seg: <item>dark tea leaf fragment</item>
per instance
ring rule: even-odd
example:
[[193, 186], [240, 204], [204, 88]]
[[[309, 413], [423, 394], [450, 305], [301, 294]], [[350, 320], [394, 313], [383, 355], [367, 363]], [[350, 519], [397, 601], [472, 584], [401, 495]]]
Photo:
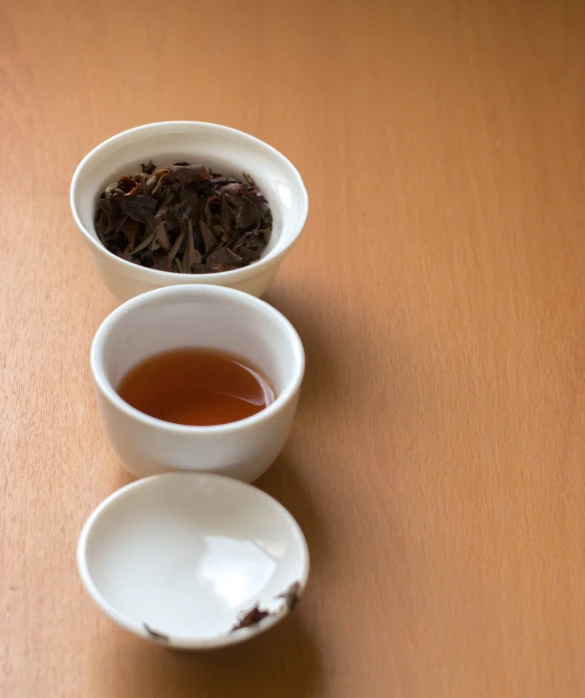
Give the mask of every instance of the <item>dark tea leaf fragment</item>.
[[[253, 607], [240, 615], [238, 622], [232, 627], [231, 632], [255, 625], [268, 616], [278, 614], [278, 610], [272, 612], [268, 610], [259, 608], [259, 602]], [[280, 599], [284, 599], [288, 611], [291, 612], [298, 602], [300, 597], [301, 585], [298, 581], [291, 584], [289, 588], [274, 598]]]
[[255, 625], [271, 614], [269, 611], [260, 608], [258, 603], [248, 611], [243, 613], [236, 624], [232, 628], [231, 632]]
[[170, 640], [169, 636], [154, 629], [150, 627], [147, 623], [143, 623], [144, 628], [150, 636], [160, 642], [169, 644]]
[[137, 195], [132, 196], [127, 196], [119, 197], [117, 202], [122, 214], [127, 216], [139, 222], [146, 223], [157, 207], [157, 203], [155, 199], [149, 196]]
[[301, 587], [300, 582], [294, 582], [286, 591], [276, 596], [283, 599], [284, 599], [289, 611], [291, 611], [295, 607], [299, 600], [299, 594]]
[[203, 165], [183, 162], [158, 170], [153, 161], [141, 165], [141, 172], [121, 177], [106, 188], [98, 201], [94, 219], [97, 238], [111, 253], [136, 264], [164, 271], [199, 274], [234, 270], [256, 262], [261, 256], [270, 240], [273, 222], [266, 199], [250, 176], [244, 173], [242, 180], [212, 172]]

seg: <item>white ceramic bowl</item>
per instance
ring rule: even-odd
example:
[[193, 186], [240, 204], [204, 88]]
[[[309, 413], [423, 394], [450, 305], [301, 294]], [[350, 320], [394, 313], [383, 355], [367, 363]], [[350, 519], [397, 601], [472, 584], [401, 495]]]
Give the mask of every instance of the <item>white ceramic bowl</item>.
[[[291, 162], [271, 146], [243, 132], [216, 124], [184, 121], [174, 121], [149, 124], [125, 131], [105, 141], [89, 153], [79, 164], [72, 179], [70, 200], [73, 217], [89, 249], [97, 272], [108, 289], [122, 301], [156, 288], [180, 284], [208, 284], [226, 286], [260, 296], [271, 283], [281, 263], [302, 230], [308, 213], [308, 196], [300, 175]], [[123, 175], [138, 171], [141, 163], [151, 160], [160, 167], [179, 161], [199, 162], [223, 174], [241, 177], [243, 172], [250, 174], [268, 199], [274, 221], [271, 239], [263, 256], [258, 262], [241, 269], [204, 275], [172, 273], [142, 267], [122, 259], [109, 252], [98, 240], [94, 227], [96, 201], [107, 185]]]
[[[172, 648], [203, 649], [240, 642], [271, 627], [289, 612], [289, 605], [280, 595], [297, 583], [299, 596], [305, 586], [309, 571], [309, 557], [305, 538], [292, 516], [277, 502], [262, 491], [231, 479], [213, 475], [174, 473], [140, 480], [118, 490], [98, 506], [84, 526], [78, 544], [78, 568], [85, 587], [99, 608], [122, 627], [138, 635]], [[240, 616], [257, 604], [271, 613], [256, 625], [232, 631]]]
[[[98, 404], [107, 437], [124, 466], [138, 478], [174, 470], [195, 470], [220, 473], [246, 481], [255, 480], [273, 463], [288, 437], [296, 409], [304, 370], [304, 352], [300, 338], [290, 322], [272, 306], [248, 294], [218, 286], [186, 285], [159, 289], [136, 297], [118, 307], [104, 321], [96, 333], [91, 350], [91, 366], [97, 391]], [[128, 370], [149, 356], [179, 347], [211, 347], [234, 353], [258, 367], [271, 382], [277, 397], [268, 407], [246, 419], [221, 425], [200, 427], [172, 424], [149, 416], [132, 407], [117, 394], [116, 388]]]

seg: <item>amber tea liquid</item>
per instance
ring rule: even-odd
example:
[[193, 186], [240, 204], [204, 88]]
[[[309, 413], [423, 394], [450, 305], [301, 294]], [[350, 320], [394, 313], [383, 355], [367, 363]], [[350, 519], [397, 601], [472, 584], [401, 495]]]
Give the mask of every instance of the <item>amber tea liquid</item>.
[[165, 421], [183, 425], [204, 426], [223, 424], [240, 420], [257, 413], [273, 402], [275, 397], [274, 390], [269, 382], [259, 371], [237, 356], [215, 349], [193, 348], [180, 348], [149, 357], [132, 368], [122, 379], [117, 389], [119, 396], [133, 407], [148, 415]]

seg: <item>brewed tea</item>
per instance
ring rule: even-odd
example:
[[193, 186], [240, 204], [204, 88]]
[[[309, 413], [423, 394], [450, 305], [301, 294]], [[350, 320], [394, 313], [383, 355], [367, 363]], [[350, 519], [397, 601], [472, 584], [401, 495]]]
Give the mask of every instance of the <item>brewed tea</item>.
[[216, 349], [200, 348], [181, 348], [164, 352], [147, 358], [131, 369], [122, 379], [117, 389], [119, 396], [133, 407], [150, 416], [165, 421], [183, 425], [200, 426], [218, 425], [240, 420], [257, 413], [272, 403], [275, 397], [271, 384], [261, 373], [239, 357]]

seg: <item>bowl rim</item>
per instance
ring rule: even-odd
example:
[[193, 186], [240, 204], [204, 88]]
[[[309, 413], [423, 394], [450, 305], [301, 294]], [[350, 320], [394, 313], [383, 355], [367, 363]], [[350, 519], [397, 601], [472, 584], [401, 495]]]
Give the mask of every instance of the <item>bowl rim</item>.
[[[276, 499], [262, 490], [250, 484], [219, 474], [198, 472], [173, 472], [155, 475], [136, 480], [116, 490], [99, 503], [86, 520], [79, 535], [76, 551], [77, 568], [84, 587], [98, 608], [120, 626], [137, 635], [152, 641], [153, 639], [142, 624], [129, 618], [108, 602], [94, 582], [87, 563], [88, 539], [95, 524], [104, 513], [116, 500], [126, 497], [135, 490], [152, 486], [162, 479], [188, 478], [202, 480], [211, 480], [238, 488], [249, 488], [260, 498], [270, 500], [271, 505], [275, 506], [293, 531], [300, 546], [300, 560], [303, 568], [299, 580], [300, 586], [299, 595], [303, 593], [308, 580], [310, 568], [310, 556], [305, 536], [298, 523], [289, 511]], [[280, 611], [272, 614], [259, 624], [245, 628], [239, 631], [204, 639], [200, 638], [172, 637], [163, 646], [190, 649], [209, 649], [236, 644], [264, 632], [277, 623], [291, 612], [285, 603]]]
[[[243, 131], [216, 123], [184, 120], [172, 120], [144, 124], [122, 131], [101, 142], [84, 157], [75, 169], [70, 186], [70, 206], [75, 223], [92, 250], [105, 259], [116, 265], [125, 273], [132, 272], [133, 276], [141, 277], [145, 280], [174, 283], [184, 283], [189, 279], [203, 284], [202, 277], [213, 277], [206, 283], [228, 283], [245, 280], [261, 273], [264, 267], [280, 260], [286, 255], [299, 236], [305, 224], [308, 213], [308, 194], [300, 174], [292, 162], [273, 146]], [[302, 202], [297, 226], [287, 243], [279, 250], [275, 247], [265, 256], [244, 268], [202, 275], [163, 271], [141, 266], [120, 258], [105, 248], [101, 243], [83, 224], [78, 213], [75, 198], [78, 187], [78, 182], [86, 165], [103, 150], [113, 145], [118, 141], [149, 130], [154, 131], [167, 126], [189, 126], [219, 133], [228, 132], [243, 138], [258, 147], [268, 151], [289, 169], [302, 194]]]
[[[296, 395], [301, 386], [305, 368], [305, 355], [301, 339], [291, 322], [278, 310], [266, 302], [247, 293], [229, 287], [202, 284], [200, 285], [179, 285], [162, 287], [136, 296], [118, 306], [105, 318], [94, 335], [90, 351], [90, 366], [96, 386], [112, 406], [130, 418], [150, 428], [163, 429], [168, 432], [178, 434], [218, 434], [242, 430], [268, 420]], [[294, 361], [291, 375], [286, 383], [285, 389], [277, 395], [272, 403], [257, 413], [240, 420], [217, 425], [203, 426], [183, 425], [165, 421], [148, 415], [133, 407], [120, 397], [106, 374], [103, 364], [103, 354], [109, 333], [113, 327], [138, 308], [158, 298], [163, 299], [181, 295], [208, 296], [219, 296], [238, 303], [248, 304], [257, 308], [283, 327], [292, 346]]]

